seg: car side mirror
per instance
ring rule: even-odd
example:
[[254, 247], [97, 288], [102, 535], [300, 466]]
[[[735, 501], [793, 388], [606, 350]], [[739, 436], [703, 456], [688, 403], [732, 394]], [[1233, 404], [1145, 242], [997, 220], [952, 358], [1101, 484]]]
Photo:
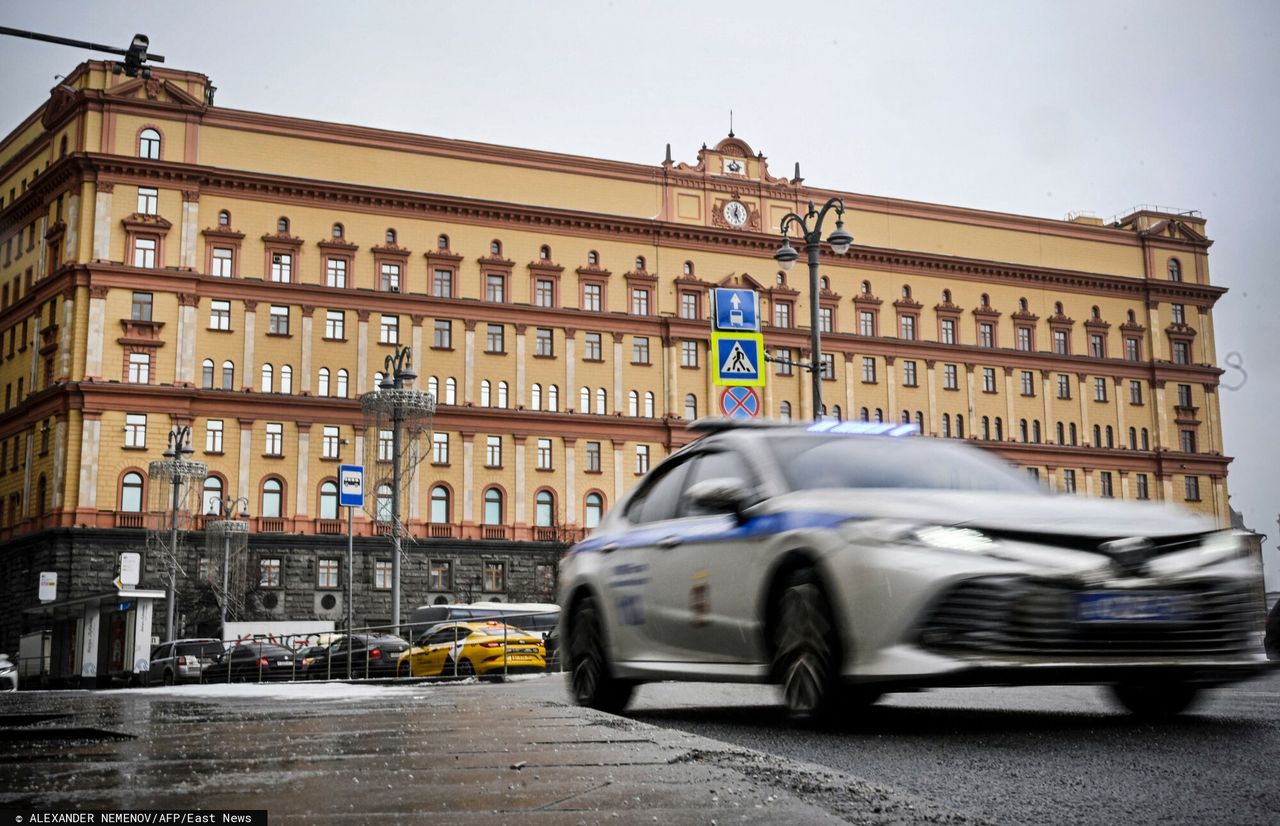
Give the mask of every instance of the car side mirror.
[[686, 493], [692, 502], [700, 508], [712, 512], [732, 512], [740, 521], [745, 510], [751, 503], [751, 492], [743, 481], [737, 478], [716, 478], [701, 481], [691, 486]]

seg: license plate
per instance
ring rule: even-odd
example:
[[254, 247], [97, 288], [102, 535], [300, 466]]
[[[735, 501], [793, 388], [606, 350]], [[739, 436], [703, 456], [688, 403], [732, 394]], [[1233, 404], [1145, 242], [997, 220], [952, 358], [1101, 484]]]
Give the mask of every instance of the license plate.
[[509, 652], [516, 655], [523, 654], [533, 654], [537, 653], [537, 648], [514, 648], [509, 650]]
[[1090, 591], [1080, 594], [1077, 603], [1077, 619], [1082, 622], [1175, 622], [1184, 620], [1191, 614], [1186, 595], [1163, 592]]

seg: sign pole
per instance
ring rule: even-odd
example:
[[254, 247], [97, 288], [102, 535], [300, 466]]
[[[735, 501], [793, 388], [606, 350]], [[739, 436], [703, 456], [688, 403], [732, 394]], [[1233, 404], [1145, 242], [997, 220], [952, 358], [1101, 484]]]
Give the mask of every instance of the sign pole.
[[351, 638], [353, 622], [353, 598], [354, 594], [353, 579], [353, 507], [347, 506], [348, 520], [347, 599], [347, 628], [348, 642], [347, 646], [348, 660], [348, 678], [350, 678], [352, 667], [352, 653]]
[[364, 507], [364, 473], [363, 466], [347, 465], [339, 465], [339, 505], [347, 508], [348, 518], [347, 612], [347, 679], [352, 677], [352, 649], [351, 640], [353, 621], [353, 600], [354, 594], [353, 571], [353, 513], [355, 507]]

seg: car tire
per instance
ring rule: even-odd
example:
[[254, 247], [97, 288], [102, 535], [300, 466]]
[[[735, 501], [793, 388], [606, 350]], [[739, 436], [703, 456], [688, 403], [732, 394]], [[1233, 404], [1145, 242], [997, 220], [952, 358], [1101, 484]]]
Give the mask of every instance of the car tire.
[[1121, 706], [1135, 716], [1147, 720], [1163, 720], [1171, 718], [1187, 710], [1194, 704], [1200, 693], [1200, 688], [1176, 681], [1165, 683], [1125, 683], [1110, 686], [1111, 693]]
[[397, 678], [408, 678], [412, 676], [410, 663], [407, 661], [399, 664], [397, 672]]
[[840, 646], [836, 636], [829, 603], [816, 574], [812, 569], [801, 569], [790, 574], [779, 595], [777, 621], [774, 631], [773, 671], [782, 689], [783, 700], [789, 715], [796, 720], [815, 720], [829, 717], [843, 695], [839, 683]]
[[174, 680], [174, 673], [170, 670], [165, 670], [163, 673], [162, 681], [165, 686], [173, 686], [175, 681]]
[[476, 671], [472, 662], [464, 657], [458, 662], [457, 673], [460, 678], [468, 678], [476, 676]]
[[572, 618], [567, 641], [570, 677], [569, 686], [570, 693], [576, 704], [611, 713], [619, 713], [625, 709], [635, 689], [634, 683], [617, 679], [612, 675], [606, 652], [602, 623], [594, 598], [587, 596], [580, 600]]

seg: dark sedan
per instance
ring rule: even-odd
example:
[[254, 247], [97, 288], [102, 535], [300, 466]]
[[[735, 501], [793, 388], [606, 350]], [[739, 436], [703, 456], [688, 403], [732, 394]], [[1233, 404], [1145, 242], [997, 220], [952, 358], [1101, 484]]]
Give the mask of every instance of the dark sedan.
[[354, 634], [337, 638], [326, 650], [315, 655], [307, 670], [307, 677], [314, 679], [357, 679], [395, 676], [397, 660], [401, 653], [410, 647], [406, 640], [393, 635]]
[[232, 682], [259, 682], [289, 680], [295, 677], [295, 665], [294, 652], [280, 646], [262, 643], [245, 643], [236, 646], [206, 667], [203, 673], [203, 683]]

